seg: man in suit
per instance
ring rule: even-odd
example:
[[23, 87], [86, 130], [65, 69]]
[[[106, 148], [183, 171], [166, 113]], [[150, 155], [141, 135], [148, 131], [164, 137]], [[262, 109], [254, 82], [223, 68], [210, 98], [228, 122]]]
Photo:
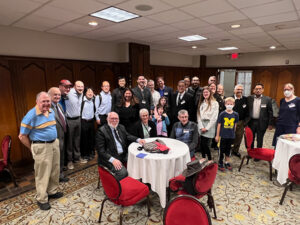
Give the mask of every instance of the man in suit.
[[187, 92], [186, 91], [185, 84], [184, 80], [180, 80], [177, 87], [178, 91], [172, 95], [172, 105], [171, 109], [172, 115], [172, 123], [178, 122], [178, 112], [183, 109], [184, 109], [191, 113], [193, 109], [192, 104], [193, 96]]
[[149, 113], [147, 109], [141, 109], [139, 112], [140, 117], [140, 121], [137, 121], [134, 126], [135, 128], [133, 131], [133, 135], [137, 136], [139, 138], [145, 139], [143, 138], [157, 137], [157, 132], [155, 123], [153, 121], [149, 120]]
[[200, 87], [200, 81], [199, 77], [195, 76], [193, 78], [192, 76], [191, 86], [189, 87], [187, 92], [193, 96], [193, 103], [192, 107], [193, 107], [191, 112], [189, 112], [189, 119], [194, 122], [196, 122], [197, 118], [196, 114], [197, 112], [198, 105], [201, 94], [202, 96], [202, 92], [203, 88]]
[[264, 85], [260, 83], [256, 84], [253, 91], [254, 93], [255, 94], [248, 97], [248, 101], [250, 120], [248, 124], [253, 133], [253, 140], [252, 147], [254, 147], [254, 141], [256, 135], [257, 143], [257, 147], [260, 148], [263, 146], [263, 138], [267, 128], [272, 129], [272, 119], [273, 115], [272, 106], [272, 102], [270, 97], [262, 95], [264, 91]]
[[56, 87], [53, 87], [49, 89], [48, 94], [50, 95], [51, 99], [51, 107], [55, 114], [56, 125], [57, 133], [57, 137], [59, 141], [60, 155], [60, 172], [59, 181], [62, 182], [68, 182], [69, 178], [65, 177], [64, 172], [63, 174], [64, 160], [66, 145], [66, 139], [67, 125], [63, 109], [59, 102], [61, 98], [61, 94], [60, 89]]
[[124, 166], [127, 162], [128, 145], [132, 142], [136, 141], [143, 145], [145, 141], [129, 134], [123, 125], [119, 124], [119, 118], [118, 114], [114, 112], [109, 112], [107, 119], [107, 124], [106, 124], [99, 128], [96, 134], [96, 140], [95, 147], [98, 153], [98, 164], [106, 167], [112, 172], [113, 172], [118, 180], [125, 178], [128, 174], [127, 170]]
[[164, 78], [161, 76], [160, 76], [156, 78], [157, 86], [159, 88], [155, 89], [160, 93], [160, 96], [163, 97], [163, 96], [167, 98], [167, 104], [168, 104], [170, 108], [171, 106], [171, 100], [173, 92], [173, 89], [171, 87], [165, 86]]
[[152, 95], [150, 91], [145, 85], [145, 78], [143, 75], [139, 75], [137, 81], [138, 86], [132, 89], [132, 90], [134, 94], [139, 100], [139, 107], [140, 109], [145, 108], [150, 112], [151, 111], [153, 111], [154, 107], [152, 97]]

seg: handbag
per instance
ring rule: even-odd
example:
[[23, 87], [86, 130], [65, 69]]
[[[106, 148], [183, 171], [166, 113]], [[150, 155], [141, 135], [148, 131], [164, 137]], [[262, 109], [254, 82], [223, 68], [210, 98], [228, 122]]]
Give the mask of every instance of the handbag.
[[168, 154], [169, 150], [170, 150], [162, 140], [158, 139], [157, 139], [154, 141], [146, 143], [142, 146], [138, 148], [138, 150], [142, 150], [143, 149], [147, 152], [153, 153], [157, 153]]

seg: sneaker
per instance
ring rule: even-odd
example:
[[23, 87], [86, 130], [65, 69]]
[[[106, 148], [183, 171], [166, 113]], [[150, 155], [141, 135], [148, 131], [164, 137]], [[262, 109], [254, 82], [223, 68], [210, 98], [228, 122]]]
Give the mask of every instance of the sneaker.
[[85, 164], [89, 161], [87, 159], [81, 158], [80, 158], [79, 162], [82, 164]]
[[223, 163], [218, 165], [220, 166], [218, 167], [220, 171], [224, 172], [225, 170]]
[[69, 170], [73, 170], [74, 168], [74, 166], [72, 162], [68, 162], [68, 165], [67, 166]]
[[57, 192], [57, 193], [50, 195], [48, 195], [48, 199], [57, 199], [62, 197], [63, 195], [63, 193], [61, 192]]
[[49, 210], [51, 207], [49, 203], [50, 202], [43, 203], [37, 202], [37, 204], [41, 210]]
[[226, 170], [227, 169], [231, 171], [232, 171], [232, 165], [231, 167], [230, 163], [225, 163]]

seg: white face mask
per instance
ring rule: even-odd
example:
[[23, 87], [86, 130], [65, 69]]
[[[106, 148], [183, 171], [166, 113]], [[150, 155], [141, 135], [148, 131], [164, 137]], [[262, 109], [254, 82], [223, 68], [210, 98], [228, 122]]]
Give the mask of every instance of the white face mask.
[[226, 109], [228, 110], [232, 110], [234, 106], [232, 105], [226, 105]]
[[284, 92], [284, 96], [286, 97], [290, 97], [292, 95], [292, 91], [286, 90]]

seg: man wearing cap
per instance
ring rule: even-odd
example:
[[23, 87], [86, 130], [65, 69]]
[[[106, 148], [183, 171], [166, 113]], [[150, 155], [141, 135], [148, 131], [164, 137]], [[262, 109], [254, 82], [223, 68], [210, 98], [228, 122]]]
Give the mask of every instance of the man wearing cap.
[[66, 115], [68, 123], [68, 133], [67, 156], [68, 164], [67, 166], [69, 170], [74, 169], [73, 160], [76, 164], [78, 162], [83, 163], [87, 163], [87, 160], [82, 159], [80, 153], [80, 144], [81, 124], [81, 120], [80, 116], [81, 112], [81, 107], [83, 95], [84, 85], [82, 81], [76, 81], [74, 87], [70, 91], [67, 96], [67, 98], [65, 102], [66, 106]]
[[61, 98], [59, 102], [62, 107], [64, 111], [65, 113], [66, 111], [65, 100], [67, 99], [67, 95], [70, 91], [71, 86], [72, 88], [72, 83], [68, 80], [64, 79], [60, 81], [59, 85], [59, 89], [61, 93]]
[[59, 167], [60, 157], [59, 142], [57, 138], [55, 115], [52, 109], [50, 109], [51, 103], [50, 96], [45, 92], [41, 92], [37, 95], [36, 102], [36, 106], [29, 111], [22, 120], [19, 137], [20, 141], [29, 149], [30, 149], [34, 160], [35, 180], [37, 195], [36, 194], [37, 203], [41, 210], [49, 210], [51, 207], [48, 201], [51, 198], [59, 198], [63, 196], [63, 192], [58, 192], [59, 180]]

